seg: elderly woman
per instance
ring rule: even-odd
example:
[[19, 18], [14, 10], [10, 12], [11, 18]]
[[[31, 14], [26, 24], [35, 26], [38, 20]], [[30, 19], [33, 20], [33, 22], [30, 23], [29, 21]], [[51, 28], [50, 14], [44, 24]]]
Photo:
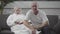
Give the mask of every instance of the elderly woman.
[[31, 34], [31, 33], [30, 29], [25, 26], [23, 22], [23, 21], [25, 17], [25, 15], [21, 14], [21, 9], [16, 7], [14, 9], [14, 13], [10, 15], [7, 19], [7, 24], [10, 28], [11, 26], [11, 31], [15, 33], [16, 34]]

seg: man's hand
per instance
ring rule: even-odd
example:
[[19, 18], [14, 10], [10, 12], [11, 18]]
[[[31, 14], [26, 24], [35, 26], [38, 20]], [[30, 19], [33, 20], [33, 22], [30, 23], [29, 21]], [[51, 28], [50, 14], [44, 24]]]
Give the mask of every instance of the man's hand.
[[33, 28], [29, 30], [33, 31], [32, 32], [32, 34], [36, 34], [36, 29]]
[[40, 27], [36, 26], [33, 25], [34, 28], [37, 29]]
[[32, 34], [36, 34], [36, 31], [32, 31]]
[[42, 28], [38, 26], [34, 26], [35, 29], [40, 31]]

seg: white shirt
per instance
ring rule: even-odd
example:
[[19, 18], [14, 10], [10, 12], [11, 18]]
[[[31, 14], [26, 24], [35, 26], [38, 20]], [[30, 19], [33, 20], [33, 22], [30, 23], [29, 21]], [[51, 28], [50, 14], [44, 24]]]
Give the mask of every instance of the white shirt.
[[8, 26], [12, 26], [15, 25], [15, 21], [20, 21], [21, 22], [25, 17], [25, 15], [21, 14], [14, 14], [16, 13], [12, 14], [7, 18], [7, 24]]
[[21, 22], [25, 19], [25, 15], [22, 14], [18, 14], [18, 15], [14, 13], [15, 14], [11, 14], [7, 19], [7, 25], [10, 26], [11, 26], [11, 30], [13, 31], [18, 30], [16, 31], [21, 30], [26, 30], [26, 28], [24, 27], [27, 27], [22, 24], [21, 25], [19, 24], [15, 24], [15, 21], [20, 21]]
[[30, 20], [32, 24], [33, 25], [37, 25], [44, 22], [48, 20], [48, 19], [44, 11], [40, 10], [38, 10], [38, 14], [36, 15], [34, 14], [32, 10], [29, 10], [26, 15], [25, 20]]
[[15, 21], [21, 22], [25, 19], [25, 15], [21, 14], [18, 15], [14, 13], [15, 14], [11, 14], [7, 19], [7, 25], [11, 27], [11, 31], [15, 33], [16, 34], [32, 34], [32, 31], [27, 27], [23, 24], [19, 25], [21, 24], [15, 24]]

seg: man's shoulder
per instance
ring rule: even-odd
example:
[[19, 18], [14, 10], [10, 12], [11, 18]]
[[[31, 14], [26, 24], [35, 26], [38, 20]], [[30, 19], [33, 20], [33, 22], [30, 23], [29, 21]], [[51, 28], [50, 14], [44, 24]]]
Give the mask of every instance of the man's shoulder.
[[44, 10], [40, 10], [39, 8], [39, 13], [45, 14], [45, 11]]
[[27, 11], [29, 12], [33, 11], [31, 10], [31, 9]]
[[32, 10], [28, 10], [27, 14], [28, 12], [28, 14], [32, 13]]
[[32, 9], [31, 9], [27, 11], [32, 11]]

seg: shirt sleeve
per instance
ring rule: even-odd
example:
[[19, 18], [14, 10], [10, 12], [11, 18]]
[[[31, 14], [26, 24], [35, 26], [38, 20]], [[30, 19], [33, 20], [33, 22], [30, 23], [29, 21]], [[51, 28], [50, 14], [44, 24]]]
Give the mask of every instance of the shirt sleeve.
[[43, 22], [49, 21], [48, 20], [48, 19], [45, 13], [46, 12], [42, 12], [42, 18]]
[[7, 18], [7, 22], [6, 20], [8, 26], [12, 26], [15, 25], [12, 15], [11, 15]]
[[31, 22], [30, 17], [30, 12], [29, 10], [26, 14], [25, 20], [28, 20], [28, 22]]

